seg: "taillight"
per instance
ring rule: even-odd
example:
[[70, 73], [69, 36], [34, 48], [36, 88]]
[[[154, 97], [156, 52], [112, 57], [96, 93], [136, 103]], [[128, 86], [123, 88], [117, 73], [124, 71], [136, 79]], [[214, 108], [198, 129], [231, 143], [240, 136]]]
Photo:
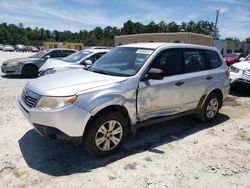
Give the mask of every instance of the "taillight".
[[225, 72], [228, 79], [229, 79], [230, 75], [230, 72], [228, 67], [226, 71], [227, 72]]

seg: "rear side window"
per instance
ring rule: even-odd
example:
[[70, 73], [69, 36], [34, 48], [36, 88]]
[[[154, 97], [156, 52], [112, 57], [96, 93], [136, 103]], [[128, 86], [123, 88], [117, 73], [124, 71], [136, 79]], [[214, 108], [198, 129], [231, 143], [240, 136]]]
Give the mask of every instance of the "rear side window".
[[184, 49], [183, 51], [184, 69], [185, 73], [199, 72], [200, 71], [207, 70], [208, 68], [206, 64], [204, 56], [201, 50], [191, 49]]
[[223, 64], [222, 63], [221, 59], [217, 52], [213, 51], [206, 50], [208, 51], [204, 52], [206, 53], [211, 69], [214, 69], [219, 67]]

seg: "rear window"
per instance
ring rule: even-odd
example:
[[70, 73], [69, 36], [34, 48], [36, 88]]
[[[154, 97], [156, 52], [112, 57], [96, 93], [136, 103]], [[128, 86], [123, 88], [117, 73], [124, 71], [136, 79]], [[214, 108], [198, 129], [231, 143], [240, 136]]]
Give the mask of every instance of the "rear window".
[[210, 67], [213, 69], [220, 67], [222, 64], [221, 58], [220, 57], [217, 52], [213, 51], [206, 51], [206, 54], [210, 64]]

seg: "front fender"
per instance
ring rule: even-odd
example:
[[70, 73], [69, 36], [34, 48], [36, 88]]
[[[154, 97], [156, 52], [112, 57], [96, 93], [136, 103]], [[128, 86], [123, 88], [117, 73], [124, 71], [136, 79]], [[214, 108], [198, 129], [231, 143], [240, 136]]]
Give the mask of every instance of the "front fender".
[[113, 90], [114, 91], [105, 91], [94, 93], [96, 92], [92, 93], [85, 94], [79, 97], [78, 104], [81, 107], [88, 111], [91, 115], [91, 116], [95, 116], [97, 113], [106, 108], [112, 106], [120, 106], [126, 108], [127, 111], [130, 119], [131, 124], [136, 124], [136, 90], [132, 90], [128, 91], [125, 93], [118, 92]]

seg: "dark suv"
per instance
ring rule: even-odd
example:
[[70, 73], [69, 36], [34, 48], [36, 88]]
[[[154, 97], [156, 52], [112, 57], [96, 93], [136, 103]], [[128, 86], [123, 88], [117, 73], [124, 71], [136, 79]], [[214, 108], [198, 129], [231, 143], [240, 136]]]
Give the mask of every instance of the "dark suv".
[[23, 58], [14, 59], [5, 61], [2, 65], [1, 68], [2, 72], [6, 74], [21, 75], [24, 77], [30, 78], [37, 77], [38, 75], [38, 69], [45, 63], [48, 58], [55, 58], [59, 59], [67, 56], [75, 52], [76, 52], [76, 50], [68, 49], [50, 49], [48, 50], [43, 50], [29, 57]]

